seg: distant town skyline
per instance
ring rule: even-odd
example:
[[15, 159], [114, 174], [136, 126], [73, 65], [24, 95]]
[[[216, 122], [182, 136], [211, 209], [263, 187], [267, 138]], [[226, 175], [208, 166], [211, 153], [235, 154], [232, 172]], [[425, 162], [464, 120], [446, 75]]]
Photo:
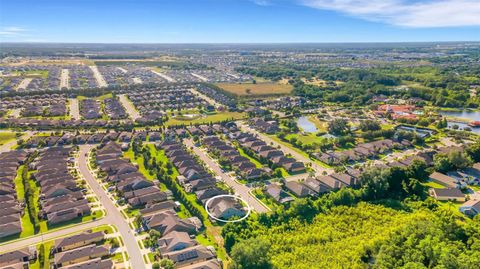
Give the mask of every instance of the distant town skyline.
[[195, 0], [155, 1], [147, 0], [125, 1], [96, 1], [92, 0], [74, 1], [10, 1], [0, 0], [0, 42], [129, 43], [273, 43], [306, 42], [420, 42], [443, 41], [480, 41], [480, 0], [444, 0], [440, 1], [418, 0], [224, 0]]

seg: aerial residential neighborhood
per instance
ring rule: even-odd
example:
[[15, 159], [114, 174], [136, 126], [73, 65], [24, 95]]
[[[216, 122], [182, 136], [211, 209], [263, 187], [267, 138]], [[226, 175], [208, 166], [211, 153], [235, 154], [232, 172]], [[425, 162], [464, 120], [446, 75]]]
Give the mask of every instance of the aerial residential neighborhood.
[[112, 1], [0, 1], [0, 269], [244, 269], [443, 268], [478, 269], [480, 261], [480, 5], [476, 0], [452, 1], [244, 0]]

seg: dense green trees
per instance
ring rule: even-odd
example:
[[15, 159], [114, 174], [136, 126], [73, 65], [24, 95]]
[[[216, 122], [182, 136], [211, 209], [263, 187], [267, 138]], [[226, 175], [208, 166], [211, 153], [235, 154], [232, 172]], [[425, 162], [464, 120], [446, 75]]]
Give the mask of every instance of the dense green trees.
[[[226, 225], [223, 232], [229, 234], [228, 239], [234, 235], [239, 242], [234, 245], [230, 253], [234, 263], [231, 268], [269, 268], [270, 264], [274, 268], [364, 268], [368, 267], [379, 268], [477, 268], [480, 257], [480, 225], [474, 221], [461, 219], [450, 211], [436, 205], [436, 201], [428, 200], [424, 205], [420, 202], [407, 202], [397, 209], [389, 208], [385, 206], [362, 203], [355, 206], [340, 206], [334, 207], [324, 213], [317, 214], [312, 219], [307, 221], [291, 216], [274, 223], [267, 221], [268, 217], [262, 216], [244, 223]], [[427, 207], [428, 203], [433, 203], [432, 210]]]
[[[477, 223], [471, 222], [467, 224], [459, 224], [452, 215], [442, 216], [428, 214], [424, 217], [408, 223], [403, 228], [392, 234], [389, 239], [383, 242], [375, 258], [374, 268], [477, 268], [480, 263], [480, 230]], [[467, 239], [467, 243], [463, 240]]]
[[328, 123], [328, 132], [334, 135], [345, 135], [349, 133], [350, 131], [350, 127], [348, 121], [344, 119], [339, 119], [334, 119]]
[[359, 126], [360, 128], [363, 132], [372, 131], [376, 131], [381, 129], [380, 123], [378, 121], [370, 120], [364, 120], [366, 121], [361, 121]]
[[[226, 248], [233, 260], [233, 268], [326, 268], [476, 268], [480, 254], [480, 217], [472, 221], [447, 208], [427, 196], [426, 188], [420, 183], [427, 179], [430, 171], [424, 162], [414, 161], [409, 167], [385, 169], [372, 168], [363, 172], [361, 185], [358, 189], [344, 188], [324, 195], [316, 199], [298, 199], [283, 207], [279, 206], [271, 214], [261, 214], [244, 222], [227, 224], [222, 231]], [[260, 263], [265, 267], [255, 267]]]
[[231, 256], [234, 262], [229, 268], [236, 269], [266, 269], [271, 268], [269, 253], [270, 245], [269, 241], [262, 238], [251, 238], [240, 242], [234, 246], [231, 252]]
[[434, 166], [435, 170], [443, 173], [457, 169], [462, 169], [471, 166], [473, 162], [472, 159], [468, 153], [457, 151], [453, 151], [447, 154], [436, 154], [434, 157]]

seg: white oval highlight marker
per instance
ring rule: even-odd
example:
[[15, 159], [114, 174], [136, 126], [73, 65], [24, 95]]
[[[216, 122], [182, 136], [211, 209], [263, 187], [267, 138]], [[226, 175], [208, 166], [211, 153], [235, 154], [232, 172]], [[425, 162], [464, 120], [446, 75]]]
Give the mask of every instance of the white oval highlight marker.
[[[227, 194], [222, 194], [224, 195], [219, 195], [209, 198], [205, 204], [205, 209], [208, 215], [213, 219], [217, 221], [228, 223], [240, 222], [241, 221], [245, 219], [249, 216], [251, 212], [251, 208], [247, 202], [242, 198], [238, 196]], [[231, 220], [226, 220], [218, 218], [209, 212], [208, 207], [209, 203], [213, 200], [218, 198], [222, 198], [223, 197], [229, 197], [241, 200], [243, 203], [247, 205], [248, 210], [246, 214], [246, 215], [239, 219]]]

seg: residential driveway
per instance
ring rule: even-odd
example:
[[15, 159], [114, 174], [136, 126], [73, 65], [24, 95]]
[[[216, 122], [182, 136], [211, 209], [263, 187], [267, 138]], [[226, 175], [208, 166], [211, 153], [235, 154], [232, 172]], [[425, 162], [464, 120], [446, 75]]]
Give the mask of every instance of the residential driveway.
[[78, 164], [80, 172], [88, 183], [103, 205], [107, 213], [105, 220], [106, 220], [107, 224], [111, 224], [116, 226], [125, 244], [130, 260], [132, 268], [138, 269], [146, 268], [142, 253], [137, 242], [133, 231], [131, 230], [127, 221], [116, 207], [103, 188], [94, 177], [87, 164], [87, 158], [85, 155], [94, 147], [91, 145], [81, 145], [78, 160]]
[[280, 147], [281, 150], [286, 154], [290, 154], [294, 158], [299, 161], [306, 163], [304, 164], [310, 163], [312, 168], [317, 176], [322, 176], [324, 171], [328, 174], [334, 173], [334, 170], [330, 168], [326, 168], [319, 165], [305, 156], [290, 148], [284, 145], [279, 143], [272, 139], [268, 136], [250, 127], [242, 121], [236, 121], [237, 124], [244, 132], [248, 132], [257, 135], [261, 139], [268, 144], [272, 144], [276, 147]]
[[238, 182], [231, 176], [224, 173], [218, 164], [202, 150], [198, 147], [194, 145], [193, 139], [184, 139], [183, 141], [185, 145], [189, 148], [193, 148], [193, 152], [218, 176], [220, 176], [223, 181], [234, 190], [235, 194], [239, 196], [244, 199], [253, 210], [260, 213], [264, 213], [270, 211], [270, 208], [263, 204], [258, 200], [250, 193], [251, 189], [248, 187]]

